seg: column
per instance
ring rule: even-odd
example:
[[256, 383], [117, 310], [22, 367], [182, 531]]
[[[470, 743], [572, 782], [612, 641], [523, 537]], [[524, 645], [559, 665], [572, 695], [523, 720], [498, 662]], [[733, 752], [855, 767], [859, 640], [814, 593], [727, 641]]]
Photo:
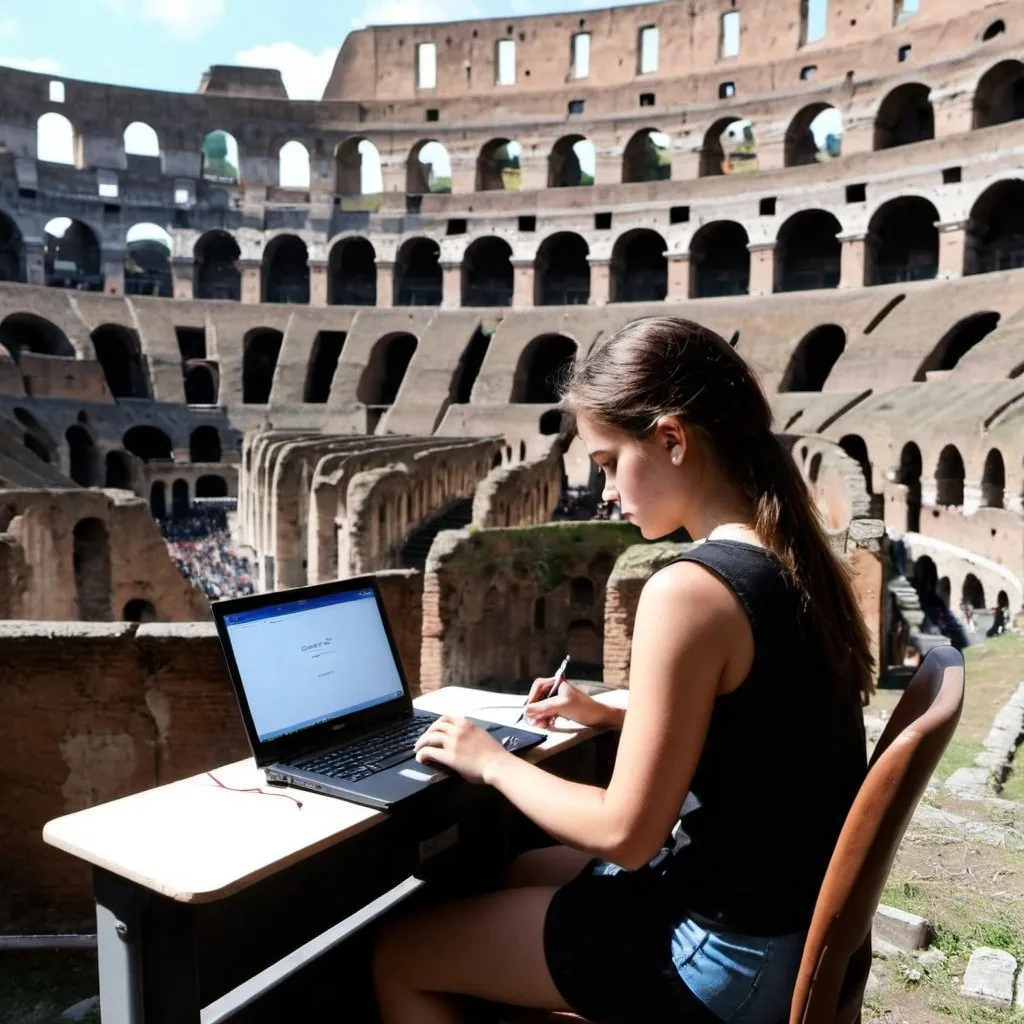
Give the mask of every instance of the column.
[[391, 308], [394, 303], [394, 262], [383, 262], [378, 260], [376, 264], [377, 268], [377, 299], [376, 304], [378, 308]]
[[462, 304], [461, 299], [462, 267], [461, 263], [442, 263], [442, 308], [460, 308]]
[[867, 282], [865, 261], [867, 249], [865, 233], [850, 233], [836, 235], [841, 244], [841, 267], [839, 289], [844, 290], [864, 287]]
[[171, 266], [173, 290], [172, 294], [175, 299], [194, 299], [195, 262], [191, 256], [186, 258], [175, 258], [171, 260]]
[[45, 247], [42, 241], [27, 242], [23, 242], [25, 266], [25, 279], [28, 284], [45, 285], [44, 252]]
[[262, 300], [262, 261], [248, 260], [239, 260], [238, 265], [241, 272], [241, 302], [247, 304], [259, 304]]
[[107, 294], [124, 295], [124, 248], [112, 249], [104, 248], [101, 253], [102, 269], [104, 277], [103, 291]]
[[953, 222], [941, 222], [936, 225], [939, 235], [938, 270], [937, 276], [941, 281], [963, 277], [967, 268], [968, 241], [970, 234], [970, 220], [961, 220]]
[[310, 285], [309, 306], [325, 308], [328, 304], [328, 267], [326, 262], [309, 260]]
[[521, 178], [521, 190], [526, 191], [540, 190], [548, 187], [548, 152], [527, 153], [524, 145], [524, 152], [520, 155]]
[[668, 301], [683, 301], [690, 298], [690, 289], [691, 277], [689, 252], [685, 253], [670, 253], [667, 257], [668, 284], [666, 297]]
[[535, 277], [533, 260], [511, 260], [514, 272], [514, 286], [512, 304], [513, 308], [529, 308], [534, 306], [535, 296]]
[[589, 305], [604, 305], [610, 301], [611, 267], [610, 259], [592, 259], [588, 259], [590, 266], [590, 292]]
[[748, 294], [752, 296], [760, 296], [769, 295], [774, 292], [775, 256], [775, 241], [769, 242], [753, 243], [747, 246], [750, 256], [750, 268]]

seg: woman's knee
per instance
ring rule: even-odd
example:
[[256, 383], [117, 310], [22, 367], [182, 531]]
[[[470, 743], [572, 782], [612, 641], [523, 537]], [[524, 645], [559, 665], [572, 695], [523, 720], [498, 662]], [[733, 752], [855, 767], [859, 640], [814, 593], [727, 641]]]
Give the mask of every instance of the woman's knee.
[[502, 888], [520, 888], [536, 886], [560, 886], [566, 884], [579, 874], [591, 858], [588, 854], [564, 845], [558, 845], [528, 851], [518, 856], [509, 867], [502, 881]]

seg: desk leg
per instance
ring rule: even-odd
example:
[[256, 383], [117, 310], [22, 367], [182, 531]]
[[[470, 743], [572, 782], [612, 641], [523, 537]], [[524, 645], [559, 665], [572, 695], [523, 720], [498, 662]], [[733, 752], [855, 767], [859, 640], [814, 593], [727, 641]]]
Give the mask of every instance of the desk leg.
[[94, 873], [94, 888], [96, 903], [101, 1009], [102, 1020], [126, 1024], [200, 1024], [200, 1007], [193, 909], [186, 904], [178, 904], [98, 868]]

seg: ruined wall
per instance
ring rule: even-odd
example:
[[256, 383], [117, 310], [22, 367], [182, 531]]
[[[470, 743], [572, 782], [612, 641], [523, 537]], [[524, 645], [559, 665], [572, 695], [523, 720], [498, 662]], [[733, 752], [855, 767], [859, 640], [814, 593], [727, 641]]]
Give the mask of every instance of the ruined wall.
[[123, 492], [63, 490], [0, 491], [0, 503], [5, 541], [0, 560], [2, 571], [0, 617], [58, 621], [84, 619], [106, 621], [122, 619], [128, 602], [145, 601], [152, 605], [157, 621], [183, 622], [208, 619], [209, 609], [203, 593], [186, 581], [172, 561], [164, 541], [144, 502]]
[[421, 680], [424, 691], [447, 685], [525, 686], [534, 677], [551, 673], [569, 649], [578, 678], [600, 678], [605, 586], [617, 555], [639, 537], [637, 530], [623, 522], [584, 522], [506, 529], [441, 532], [435, 540], [425, 570]]
[[424, 574], [413, 569], [396, 569], [374, 572], [380, 586], [389, 622], [410, 687], [415, 696], [420, 693], [423, 598]]
[[473, 526], [483, 528], [538, 525], [550, 521], [560, 499], [562, 485], [563, 469], [561, 446], [556, 439], [544, 457], [515, 464], [499, 466], [492, 470], [476, 489], [473, 506]]

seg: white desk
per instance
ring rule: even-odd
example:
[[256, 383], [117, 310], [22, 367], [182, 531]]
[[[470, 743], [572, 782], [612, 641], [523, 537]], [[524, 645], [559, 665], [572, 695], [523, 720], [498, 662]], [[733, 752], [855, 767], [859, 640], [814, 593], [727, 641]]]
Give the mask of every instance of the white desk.
[[[264, 773], [249, 759], [212, 770], [225, 786], [263, 789], [255, 794], [220, 788], [206, 773], [55, 819], [44, 826], [44, 841], [93, 865], [100, 961], [101, 1011], [105, 1022], [199, 1021], [199, 1009], [331, 924], [368, 904], [416, 871], [427, 822], [356, 805], [336, 798], [297, 790], [266, 787]], [[447, 687], [415, 699], [417, 708], [510, 723], [520, 714], [523, 697], [458, 687]], [[566, 752], [597, 735], [595, 731], [559, 721], [547, 740], [524, 755], [536, 763]], [[459, 782], [449, 787], [469, 809], [452, 812], [472, 819], [474, 800], [499, 798], [492, 790]], [[625, 691], [609, 691], [597, 699], [624, 707]], [[242, 952], [242, 938], [254, 940], [255, 951]], [[303, 802], [301, 808], [279, 794], [293, 794]], [[458, 816], [459, 828], [473, 823]]]

